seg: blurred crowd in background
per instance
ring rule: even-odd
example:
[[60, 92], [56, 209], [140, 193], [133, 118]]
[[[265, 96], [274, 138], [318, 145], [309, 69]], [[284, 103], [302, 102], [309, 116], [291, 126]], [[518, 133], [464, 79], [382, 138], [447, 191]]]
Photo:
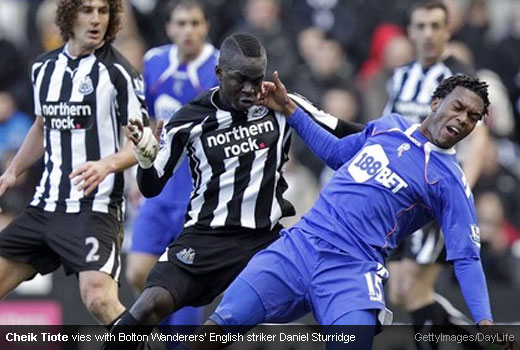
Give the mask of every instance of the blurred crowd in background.
[[[268, 58], [268, 79], [276, 69], [289, 90], [302, 94], [322, 109], [340, 118], [364, 123], [380, 116], [387, 100], [386, 84], [394, 68], [414, 59], [414, 50], [406, 35], [407, 11], [413, 0], [206, 0], [210, 18], [210, 40], [217, 47], [228, 34], [239, 31], [246, 31], [259, 37], [266, 47]], [[486, 122], [492, 136], [484, 154], [485, 166], [474, 191], [482, 238], [482, 258], [488, 279], [492, 282], [520, 288], [520, 114], [520, 0], [446, 0], [450, 13], [452, 36], [449, 49], [453, 55], [473, 66], [479, 76], [489, 83], [492, 106]], [[4, 170], [23, 140], [33, 121], [30, 64], [39, 54], [62, 46], [59, 30], [54, 24], [55, 0], [0, 0], [0, 174]], [[126, 0], [124, 23], [115, 45], [127, 57], [137, 70], [141, 70], [144, 54], [149, 48], [169, 42], [164, 30], [167, 0]], [[315, 200], [321, 187], [331, 177], [331, 171], [309, 152], [301, 140], [294, 136], [291, 160], [287, 167], [288, 197], [297, 207], [298, 217], [289, 219], [286, 224], [293, 222], [308, 210]], [[36, 166], [18, 186], [1, 199], [0, 228], [4, 227], [17, 213], [27, 205], [39, 176], [39, 170]], [[130, 188], [127, 234], [131, 240], [131, 214], [138, 198]]]

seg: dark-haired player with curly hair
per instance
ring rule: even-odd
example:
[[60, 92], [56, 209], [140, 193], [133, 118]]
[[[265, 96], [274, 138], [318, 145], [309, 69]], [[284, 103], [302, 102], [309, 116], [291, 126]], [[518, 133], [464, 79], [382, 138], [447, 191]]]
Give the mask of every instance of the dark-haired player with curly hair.
[[24, 280], [32, 278], [36, 273], [50, 273], [63, 264], [66, 274], [77, 274], [81, 297], [85, 305], [94, 318], [104, 325], [110, 325], [124, 310], [118, 298], [118, 280], [120, 273], [120, 249], [122, 241], [123, 170], [135, 164], [136, 160], [130, 145], [122, 146], [122, 128], [130, 117], [146, 123], [147, 114], [144, 101], [141, 78], [128, 63], [111, 45], [120, 26], [121, 0], [59, 0], [57, 12], [57, 22], [66, 45], [39, 57], [32, 67], [32, 78], [36, 119], [22, 146], [7, 170], [0, 178], [0, 196], [16, 183], [19, 176], [43, 156], [44, 170], [33, 199], [27, 209], [0, 234], [0, 297], [4, 296]]
[[[216, 70], [219, 86], [203, 93], [177, 111], [166, 126], [159, 154], [153, 151], [156, 141], [139, 121], [132, 121], [130, 139], [135, 143], [139, 162], [138, 184], [145, 197], [152, 197], [160, 192], [174, 171], [182, 162], [184, 155], [188, 157], [194, 188], [191, 195], [184, 227], [179, 237], [170, 245], [151, 271], [142, 294], [131, 308], [112, 329], [112, 334], [125, 332], [124, 326], [138, 326], [130, 330], [145, 334], [166, 315], [185, 306], [199, 306], [209, 304], [227, 287], [244, 267], [252, 256], [278, 238], [281, 227], [278, 220], [284, 216], [294, 215], [294, 207], [282, 197], [287, 187], [283, 174], [283, 165], [287, 161], [290, 138], [290, 129], [283, 115], [257, 103], [266, 69], [267, 60], [264, 47], [255, 36], [245, 33], [237, 33], [223, 40]], [[342, 129], [338, 119], [318, 111], [300, 97], [291, 96], [304, 106], [311, 116], [322, 121], [332, 131]], [[120, 346], [126, 350], [137, 344], [124, 343], [105, 343], [106, 349]]]
[[[370, 349], [377, 323], [386, 318], [383, 284], [389, 275], [384, 265], [389, 252], [404, 238], [433, 219], [437, 219], [445, 235], [448, 259], [453, 265], [464, 297], [477, 325], [490, 325], [492, 319], [486, 283], [479, 256], [480, 238], [473, 198], [458, 164], [453, 146], [470, 134], [481, 119], [487, 114], [489, 104], [487, 84], [464, 75], [456, 75], [444, 80], [434, 92], [431, 104], [432, 111], [422, 124], [415, 124], [401, 115], [391, 114], [369, 123], [362, 132], [339, 139], [322, 129], [288, 98], [285, 88], [277, 77], [267, 90], [263, 102], [272, 109], [281, 112], [288, 118], [288, 122], [320, 158], [336, 171], [312, 209], [294, 226], [281, 232], [281, 238], [255, 256], [230, 286], [209, 322], [220, 326], [224, 332], [234, 333], [249, 326], [264, 322], [290, 322], [311, 311], [320, 325], [366, 325], [375, 327], [349, 330], [356, 332], [356, 340], [350, 344], [341, 344], [340, 348]], [[337, 328], [324, 328], [326, 332], [336, 332]], [[215, 342], [209, 345], [213, 348], [223, 345]]]

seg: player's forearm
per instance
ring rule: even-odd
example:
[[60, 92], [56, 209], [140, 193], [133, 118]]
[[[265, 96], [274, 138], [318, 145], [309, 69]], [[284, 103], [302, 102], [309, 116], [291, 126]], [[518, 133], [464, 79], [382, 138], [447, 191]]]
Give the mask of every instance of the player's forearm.
[[[296, 94], [289, 94], [289, 101], [293, 103], [294, 107], [291, 113], [292, 115], [298, 106], [303, 110], [315, 121], [322, 127], [333, 134], [337, 137], [341, 138], [361, 131], [365, 128], [363, 124], [342, 120], [324, 111], [319, 109], [304, 97]], [[286, 117], [290, 117], [290, 115], [286, 115]]]
[[161, 179], [158, 175], [157, 170], [153, 166], [149, 168], [145, 169], [138, 165], [137, 174], [137, 184], [141, 193], [148, 198], [156, 196], [161, 192], [166, 182]]
[[41, 158], [44, 152], [43, 139], [44, 134], [43, 121], [42, 117], [38, 116], [29, 131], [22, 145], [16, 154], [13, 160], [6, 171], [14, 175], [16, 178], [31, 167], [35, 162]]
[[106, 164], [109, 169], [109, 172], [112, 173], [120, 172], [138, 163], [132, 149], [132, 144], [128, 141], [120, 151], [113, 154], [102, 159], [102, 161]]
[[291, 116], [288, 120], [289, 125], [292, 127], [318, 157], [324, 161], [328, 166], [336, 170], [341, 164], [340, 160], [336, 159], [336, 149], [339, 145], [339, 139], [325, 130], [316, 123], [302, 110], [298, 108]]
[[474, 320], [476, 324], [486, 319], [492, 321], [491, 311], [485, 277], [480, 260], [474, 259], [460, 259], [453, 262], [456, 275], [463, 295], [466, 303], [472, 314]]

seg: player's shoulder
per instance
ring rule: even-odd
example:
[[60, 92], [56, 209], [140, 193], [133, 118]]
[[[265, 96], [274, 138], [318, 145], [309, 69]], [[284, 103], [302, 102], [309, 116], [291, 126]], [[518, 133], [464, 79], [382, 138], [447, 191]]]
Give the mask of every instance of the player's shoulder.
[[410, 119], [396, 113], [390, 113], [368, 123], [367, 127], [373, 128], [374, 130], [381, 131], [399, 130], [404, 131], [406, 130], [414, 124]]
[[406, 62], [406, 63], [395, 68], [393, 74], [394, 75], [402, 74], [410, 70], [410, 69], [418, 62], [414, 60], [412, 61]]
[[457, 187], [465, 192], [467, 190], [467, 181], [466, 183], [464, 172], [459, 163], [457, 157], [456, 152], [454, 148], [446, 149], [441, 149], [431, 144], [429, 155], [430, 154], [428, 166], [428, 171], [429, 181], [437, 183], [443, 188], [448, 189], [454, 189]]
[[173, 44], [165, 44], [167, 45], [163, 45], [149, 49], [145, 54], [143, 59], [145, 63], [149, 62], [153, 62], [159, 60], [167, 59], [171, 50], [174, 46]]
[[95, 51], [95, 57], [109, 69], [116, 66], [121, 67], [130, 74], [134, 76], [139, 76], [139, 74], [126, 58], [111, 44], [105, 44], [100, 48]]
[[215, 65], [217, 65], [219, 56], [219, 51], [213, 45], [209, 43], [205, 43], [199, 55], [193, 61], [188, 64], [196, 69], [203, 67], [209, 67], [213, 70]]
[[61, 53], [63, 52], [64, 48], [64, 46], [62, 46], [58, 48], [40, 55], [33, 61], [33, 66], [38, 65], [45, 62], [49, 60], [56, 60]]
[[215, 92], [217, 88], [213, 88], [205, 91], [198, 95], [191, 101], [180, 108], [174, 115], [170, 121], [170, 123], [179, 124], [183, 124], [188, 122], [192, 122], [197, 123], [202, 122], [208, 115], [212, 115], [216, 113], [217, 108], [212, 101], [212, 96]]
[[475, 76], [476, 73], [472, 66], [458, 59], [452, 55], [450, 55], [444, 59], [443, 62], [446, 67], [453, 73], [451, 74], [465, 74], [471, 76]]

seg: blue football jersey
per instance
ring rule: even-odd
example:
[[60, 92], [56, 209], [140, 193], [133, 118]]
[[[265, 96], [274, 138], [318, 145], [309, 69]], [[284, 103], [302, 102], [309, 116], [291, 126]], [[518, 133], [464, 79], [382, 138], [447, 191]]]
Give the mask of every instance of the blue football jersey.
[[479, 257], [480, 238], [472, 194], [456, 158], [455, 149], [440, 149], [433, 144], [418, 130], [419, 124], [414, 124], [406, 118], [396, 114], [391, 114], [368, 124], [364, 131], [338, 140], [327, 158], [327, 164], [338, 171], [322, 191], [315, 205], [295, 226], [324, 240], [356, 257], [373, 260], [383, 263], [390, 249], [395, 248], [404, 237], [409, 235], [433, 219], [437, 219], [442, 229], [446, 243], [448, 260]]
[[[218, 61], [219, 52], [215, 47], [207, 43], [198, 57], [194, 60], [186, 64], [178, 62], [178, 46], [170, 44], [151, 49], [145, 56], [143, 74], [145, 86], [145, 96], [147, 105], [152, 118], [165, 121], [165, 125], [179, 108], [193, 99], [199, 94], [206, 90], [218, 85], [215, 69]], [[190, 194], [193, 187], [187, 159], [185, 160], [168, 182], [163, 190], [154, 200], [160, 201], [164, 204], [183, 203], [188, 203]]]

